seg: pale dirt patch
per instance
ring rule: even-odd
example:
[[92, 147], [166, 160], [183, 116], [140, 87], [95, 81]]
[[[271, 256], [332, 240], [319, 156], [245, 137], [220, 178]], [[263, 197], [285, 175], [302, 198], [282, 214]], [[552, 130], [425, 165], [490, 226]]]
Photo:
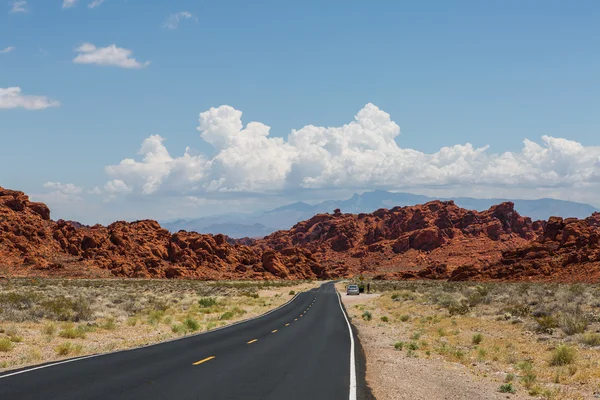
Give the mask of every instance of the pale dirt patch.
[[354, 324], [357, 328], [360, 340], [366, 356], [366, 380], [374, 395], [379, 400], [429, 400], [438, 399], [459, 400], [531, 399], [531, 397], [521, 394], [505, 394], [497, 392], [505, 375], [486, 378], [473, 375], [465, 366], [434, 358], [422, 358], [408, 357], [405, 351], [394, 350], [393, 344], [402, 336], [400, 330], [394, 328], [393, 324], [384, 324], [374, 319], [386, 313], [374, 313], [372, 322], [365, 322], [361, 317], [363, 311], [355, 307], [359, 305], [370, 305], [381, 296], [377, 294], [348, 296], [343, 292], [343, 285], [337, 285], [342, 295], [342, 300]]

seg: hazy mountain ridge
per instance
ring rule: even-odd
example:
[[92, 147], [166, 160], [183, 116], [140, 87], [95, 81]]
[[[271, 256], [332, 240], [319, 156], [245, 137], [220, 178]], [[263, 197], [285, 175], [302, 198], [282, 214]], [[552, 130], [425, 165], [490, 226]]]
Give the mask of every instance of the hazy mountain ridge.
[[573, 217], [583, 219], [600, 210], [588, 204], [547, 198], [531, 200], [507, 199], [501, 198], [481, 199], [466, 197], [444, 198], [438, 198], [408, 193], [396, 193], [380, 190], [376, 190], [354, 195], [350, 198], [345, 200], [329, 200], [313, 205], [302, 202], [297, 202], [279, 207], [262, 213], [248, 214], [242, 214], [236, 213], [190, 219], [183, 219], [162, 223], [163, 227], [175, 233], [180, 230], [195, 231], [201, 233], [221, 233], [235, 238], [244, 237], [262, 237], [278, 230], [288, 229], [297, 223], [309, 219], [318, 213], [329, 213], [338, 208], [345, 213], [369, 213], [381, 208], [391, 208], [397, 206], [410, 206], [426, 203], [433, 200], [452, 200], [460, 207], [479, 211], [488, 210], [491, 206], [508, 201], [515, 203], [515, 209], [522, 215], [528, 216], [533, 220], [546, 220], [553, 216], [565, 218]]

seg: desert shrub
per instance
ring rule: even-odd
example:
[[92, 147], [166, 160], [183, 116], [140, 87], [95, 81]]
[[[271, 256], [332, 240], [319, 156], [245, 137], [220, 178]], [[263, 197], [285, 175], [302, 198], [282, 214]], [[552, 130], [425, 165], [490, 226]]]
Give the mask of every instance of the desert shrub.
[[454, 302], [450, 303], [447, 308], [450, 315], [463, 315], [467, 314], [470, 310], [470, 308], [467, 302], [465, 301], [458, 302], [454, 301]]
[[418, 330], [413, 333], [411, 337], [412, 340], [419, 340], [421, 337], [423, 333], [423, 331], [422, 330]]
[[412, 342], [408, 344], [407, 347], [409, 350], [413, 350], [414, 351], [419, 349], [419, 345], [415, 342]]
[[531, 309], [527, 304], [517, 303], [511, 303], [503, 308], [502, 311], [509, 314], [513, 316], [522, 317], [526, 317], [530, 315], [531, 313]]
[[407, 322], [410, 318], [410, 316], [406, 314], [400, 316], [400, 321], [405, 322]]
[[199, 323], [194, 319], [190, 317], [187, 317], [183, 322], [184, 327], [188, 330], [193, 332], [198, 330], [199, 328]]
[[561, 330], [567, 335], [572, 335], [580, 333], [584, 333], [588, 326], [589, 322], [585, 316], [580, 313], [574, 313], [572, 314], [563, 314], [560, 319], [559, 322]]
[[45, 310], [45, 314], [48, 318], [60, 321], [70, 321], [77, 322], [81, 320], [90, 320], [93, 316], [93, 312], [89, 301], [82, 297], [75, 299], [71, 299], [61, 295], [41, 302], [41, 307]]
[[498, 390], [501, 393], [509, 393], [513, 394], [516, 393], [516, 389], [513, 387], [511, 383], [505, 383], [500, 386]]
[[56, 348], [56, 353], [59, 355], [67, 355], [71, 354], [75, 355], [81, 353], [82, 349], [82, 345], [74, 345], [70, 342], [66, 342], [61, 344]]
[[466, 300], [470, 307], [474, 307], [480, 304], [489, 302], [488, 293], [489, 295], [489, 289], [484, 286], [478, 285], [468, 291], [465, 296]]
[[381, 321], [386, 323], [389, 322], [389, 318], [386, 316], [382, 316], [381, 319]]
[[63, 338], [72, 339], [80, 338], [83, 339], [86, 337], [84, 328], [80, 326], [76, 327], [68, 327], [59, 332], [59, 336]]
[[401, 341], [397, 341], [394, 345], [394, 348], [397, 350], [403, 350], [404, 344], [405, 343]]
[[50, 322], [46, 323], [42, 326], [41, 331], [44, 334], [48, 336], [53, 336], [56, 332], [56, 325]]
[[296, 292], [293, 290], [292, 289], [289, 293], [289, 295], [295, 295]]
[[534, 319], [537, 324], [534, 330], [539, 333], [543, 333], [552, 334], [554, 329], [558, 327], [558, 321], [553, 316], [549, 315], [545, 315]]
[[108, 330], [112, 330], [116, 329], [116, 324], [114, 318], [108, 318], [99, 326], [103, 329]]
[[199, 305], [202, 307], [207, 308], [217, 305], [217, 300], [213, 297], [205, 297], [207, 298], [202, 298], [198, 300]]
[[161, 311], [163, 312], [167, 310], [170, 306], [168, 300], [164, 298], [161, 298], [153, 296], [149, 298], [148, 299], [148, 308], [152, 310]]
[[371, 312], [367, 311], [364, 311], [362, 315], [363, 320], [368, 321], [370, 321], [372, 319], [372, 315]]
[[537, 375], [533, 371], [533, 365], [527, 361], [523, 361], [517, 364], [517, 368], [521, 371], [522, 374], [520, 379], [522, 384], [527, 388], [531, 388], [537, 379]]
[[573, 348], [566, 345], [558, 345], [554, 350], [552, 354], [549, 362], [551, 366], [560, 366], [572, 364], [575, 360], [576, 356], [576, 350]]
[[0, 338], [0, 352], [7, 352], [11, 351], [14, 345], [13, 344], [11, 340], [7, 338]]
[[472, 336], [472, 344], [477, 345], [479, 345], [483, 340], [483, 336], [481, 333], [477, 333]]
[[594, 347], [596, 346], [600, 346], [600, 334], [594, 333], [588, 333], [583, 336], [580, 340], [580, 342], [586, 345]]
[[208, 331], [216, 327], [217, 326], [216, 322], [209, 322], [206, 327], [207, 332]]
[[162, 318], [164, 315], [164, 311], [160, 310], [151, 310], [148, 315], [148, 324], [154, 326], [161, 322]]
[[234, 317], [234, 313], [230, 311], [228, 311], [224, 313], [219, 317], [219, 320], [228, 320], [233, 318]]
[[171, 327], [172, 332], [175, 333], [181, 333], [185, 331], [185, 327], [181, 324], [176, 324]]

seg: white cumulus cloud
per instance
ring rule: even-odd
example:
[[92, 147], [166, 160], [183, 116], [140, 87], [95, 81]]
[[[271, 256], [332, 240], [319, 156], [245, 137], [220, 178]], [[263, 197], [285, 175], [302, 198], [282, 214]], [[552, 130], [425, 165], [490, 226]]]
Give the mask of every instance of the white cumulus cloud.
[[132, 191], [125, 183], [123, 180], [118, 179], [114, 179], [106, 183], [104, 187], [105, 191], [112, 194], [123, 193], [131, 193]]
[[6, 88], [0, 88], [0, 109], [5, 109], [24, 108], [30, 110], [38, 110], [52, 107], [56, 107], [60, 105], [58, 101], [50, 99], [46, 96], [30, 95], [23, 95], [20, 87], [10, 87]]
[[282, 193], [301, 189], [336, 190], [383, 189], [453, 187], [484, 188], [504, 188], [515, 190], [517, 194], [525, 188], [550, 188], [556, 193], [568, 194], [574, 187], [598, 188], [600, 181], [600, 147], [582, 145], [574, 141], [544, 135], [539, 143], [526, 139], [520, 152], [493, 153], [487, 146], [476, 148], [468, 143], [445, 147], [432, 154], [398, 146], [396, 141], [401, 129], [387, 113], [368, 103], [349, 123], [338, 127], [324, 127], [309, 125], [293, 131], [285, 138], [270, 136], [270, 127], [259, 122], [242, 123], [242, 112], [226, 105], [200, 113], [198, 129], [202, 140], [214, 147], [216, 154], [211, 157], [196, 153], [188, 147], [182, 156], [173, 157], [164, 143], [165, 139], [155, 134], [145, 139], [139, 152], [141, 159], [129, 158], [105, 168], [110, 178], [122, 181], [127, 188], [143, 194], [163, 193], [189, 196], [228, 192], [253, 193]]
[[11, 13], [24, 13], [28, 12], [28, 5], [26, 0], [18, 0], [11, 3]]
[[118, 47], [113, 44], [106, 47], [97, 47], [93, 44], [89, 43], [84, 43], [75, 50], [80, 53], [74, 58], [73, 62], [80, 64], [94, 64], [104, 66], [116, 66], [124, 68], [136, 69], [143, 68], [149, 65], [151, 62], [140, 62], [132, 57], [132, 51], [128, 49]]
[[6, 54], [11, 52], [16, 49], [15, 48], [14, 46], [9, 46], [5, 48], [1, 50], [0, 49], [0, 54]]
[[177, 29], [181, 20], [187, 19], [191, 19], [195, 18], [194, 15], [187, 11], [183, 11], [183, 12], [174, 13], [168, 16], [162, 26], [165, 28], [170, 29]]

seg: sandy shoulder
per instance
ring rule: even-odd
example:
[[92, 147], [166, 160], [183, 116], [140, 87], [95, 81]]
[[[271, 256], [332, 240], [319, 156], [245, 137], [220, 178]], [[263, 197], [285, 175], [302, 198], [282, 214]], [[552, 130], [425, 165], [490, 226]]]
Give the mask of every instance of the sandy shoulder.
[[501, 379], [492, 379], [475, 376], [463, 365], [434, 358], [425, 359], [421, 358], [407, 357], [406, 352], [396, 351], [393, 346], [395, 339], [388, 331], [379, 328], [376, 323], [365, 323], [361, 317], [361, 311], [354, 306], [371, 302], [378, 298], [379, 294], [348, 296], [342, 291], [342, 300], [352, 319], [352, 323], [357, 327], [360, 340], [366, 355], [366, 380], [374, 395], [379, 400], [397, 400], [401, 399], [416, 400], [450, 399], [455, 400], [530, 399], [532, 398], [523, 394], [504, 394], [498, 392], [498, 388], [501, 383]]

